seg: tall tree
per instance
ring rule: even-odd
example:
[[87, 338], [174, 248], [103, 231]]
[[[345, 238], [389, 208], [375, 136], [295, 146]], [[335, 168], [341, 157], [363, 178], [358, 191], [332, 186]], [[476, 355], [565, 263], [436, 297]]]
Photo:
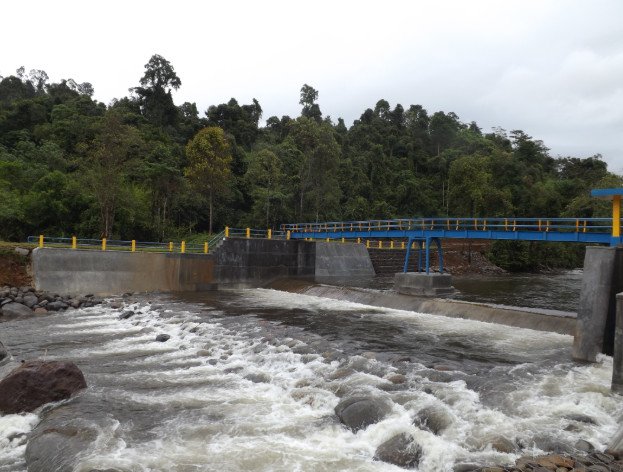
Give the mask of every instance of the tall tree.
[[188, 161], [188, 165], [185, 170], [185, 174], [195, 188], [200, 192], [207, 195], [209, 206], [209, 232], [213, 233], [213, 211], [214, 199], [217, 194], [226, 190], [231, 173], [232, 154], [224, 132], [220, 127], [206, 127], [198, 132], [186, 146], [186, 154]]
[[313, 119], [319, 123], [322, 119], [322, 114], [320, 110], [319, 105], [315, 103], [318, 98], [318, 91], [308, 84], [304, 84], [301, 89], [300, 94], [300, 99], [299, 104], [303, 105], [302, 116]]
[[86, 173], [89, 186], [98, 204], [100, 216], [101, 237], [109, 238], [113, 232], [115, 217], [126, 189], [127, 181], [131, 160], [138, 156], [143, 143], [136, 129], [123, 123], [120, 115], [113, 111], [106, 114], [101, 125], [100, 131], [95, 140], [95, 147], [86, 163]]
[[140, 80], [140, 87], [129, 89], [137, 94], [143, 115], [152, 123], [158, 126], [175, 125], [178, 118], [178, 111], [173, 102], [171, 91], [176, 90], [181, 86], [181, 81], [170, 62], [158, 54], [154, 54], [145, 66], [145, 72], [143, 76]]

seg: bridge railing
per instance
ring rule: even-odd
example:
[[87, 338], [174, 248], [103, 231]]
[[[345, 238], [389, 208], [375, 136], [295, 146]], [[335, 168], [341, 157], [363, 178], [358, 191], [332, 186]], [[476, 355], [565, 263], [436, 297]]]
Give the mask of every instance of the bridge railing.
[[435, 230], [458, 231], [472, 230], [479, 231], [539, 231], [578, 232], [592, 232], [609, 233], [612, 229], [612, 219], [608, 218], [418, 218], [414, 219], [375, 220], [334, 222], [285, 224], [281, 226], [281, 230], [299, 233], [338, 232], [402, 231], [421, 230]]

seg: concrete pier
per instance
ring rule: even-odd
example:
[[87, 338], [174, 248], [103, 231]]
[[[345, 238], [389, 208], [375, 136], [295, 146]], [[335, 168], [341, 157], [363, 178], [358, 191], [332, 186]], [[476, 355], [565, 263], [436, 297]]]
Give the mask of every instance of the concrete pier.
[[589, 362], [595, 362], [598, 354], [603, 353], [612, 355], [614, 343], [614, 332], [616, 308], [616, 293], [623, 291], [623, 247], [606, 247], [588, 246], [586, 250], [583, 276], [572, 355], [575, 360]]
[[616, 294], [616, 323], [614, 341], [613, 368], [612, 383], [611, 388], [613, 392], [623, 394], [623, 293]]
[[394, 288], [398, 293], [406, 295], [425, 296], [436, 297], [453, 294], [456, 291], [452, 285], [452, 277], [448, 274], [440, 274], [438, 273], [430, 274], [414, 272], [395, 273], [394, 284]]

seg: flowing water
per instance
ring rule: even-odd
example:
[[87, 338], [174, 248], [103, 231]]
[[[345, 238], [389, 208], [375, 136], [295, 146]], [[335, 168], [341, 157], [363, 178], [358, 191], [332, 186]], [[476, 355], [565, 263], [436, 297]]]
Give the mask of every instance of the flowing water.
[[[548, 442], [571, 444], [583, 438], [602, 450], [616, 430], [623, 408], [620, 397], [609, 392], [613, 360], [603, 356], [597, 364], [579, 365], [569, 360], [572, 337], [523, 329], [361, 305], [265, 289], [254, 289], [173, 296], [145, 296], [128, 300], [122, 310], [104, 306], [0, 323], [0, 336], [17, 360], [36, 357], [74, 360], [84, 372], [89, 388], [73, 400], [86, 420], [97, 423], [98, 439], [81, 457], [76, 471], [110, 468], [121, 471], [390, 471], [403, 469], [373, 459], [376, 447], [398, 433], [410, 432], [423, 449], [420, 471], [450, 471], [457, 463], [509, 464], [522, 454], [535, 453]], [[354, 434], [338, 422], [333, 411], [340, 399], [358, 394], [384, 397], [392, 401], [392, 413], [382, 421]], [[0, 415], [0, 471], [25, 471], [23, 435], [37, 425], [38, 414]], [[413, 424], [418, 411], [431, 406], [444, 410], [452, 421], [438, 436]], [[520, 449], [511, 453], [496, 452], [489, 444], [500, 436], [513, 440]], [[118, 318], [123, 309], [132, 309], [137, 313], [126, 321]], [[154, 341], [161, 332], [172, 336], [166, 343]], [[388, 378], [401, 374], [406, 382], [394, 384]], [[594, 422], [579, 421], [572, 415], [588, 415]]]

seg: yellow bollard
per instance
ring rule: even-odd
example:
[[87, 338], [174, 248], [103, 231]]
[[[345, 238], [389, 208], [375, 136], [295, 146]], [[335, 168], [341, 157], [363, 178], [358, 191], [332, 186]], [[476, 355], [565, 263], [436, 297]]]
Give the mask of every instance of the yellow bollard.
[[271, 239], [272, 237], [272, 229], [268, 229], [267, 232], [267, 239]]
[[173, 242], [169, 242], [169, 247], [168, 251], [171, 252], [173, 252]]
[[290, 240], [291, 236], [291, 233], [289, 229], [286, 233], [286, 239], [289, 240]]
[[382, 246], [382, 242], [380, 239], [378, 242], [378, 248], [381, 249], [382, 249], [383, 245]]
[[106, 249], [106, 240], [107, 242], [106, 238], [103, 238], [102, 241], [102, 251], [105, 251]]
[[250, 238], [250, 228], [247, 227], [246, 230], [246, 238]]
[[345, 243], [345, 239], [343, 236], [341, 239], [341, 243]]
[[366, 240], [366, 248], [370, 248], [370, 241], [368, 240]]
[[185, 241], [182, 241], [181, 244], [181, 253], [185, 253], [186, 249], [186, 245]]
[[405, 249], [405, 243], [403, 240], [401, 243], [401, 249]]
[[620, 237], [621, 231], [620, 219], [621, 217], [621, 195], [614, 195], [612, 202], [612, 237]]
[[225, 238], [229, 238], [229, 228], [227, 225], [225, 228]]
[[326, 242], [329, 242], [330, 240], [331, 239], [327, 237], [326, 240]]
[[394, 249], [394, 242], [393, 239], [390, 243], [390, 249]]
[[209, 251], [209, 249], [208, 242], [204, 242], [204, 252], [206, 255]]
[[136, 250], [136, 240], [132, 240], [131, 243], [131, 252], [135, 252]]
[[360, 244], [361, 243], [361, 239], [359, 236], [357, 239], [357, 243]]
[[44, 247], [44, 237], [43, 235], [39, 235], [39, 247], [42, 248]]
[[77, 247], [77, 240], [76, 236], [72, 236], [72, 249], [76, 249]]

